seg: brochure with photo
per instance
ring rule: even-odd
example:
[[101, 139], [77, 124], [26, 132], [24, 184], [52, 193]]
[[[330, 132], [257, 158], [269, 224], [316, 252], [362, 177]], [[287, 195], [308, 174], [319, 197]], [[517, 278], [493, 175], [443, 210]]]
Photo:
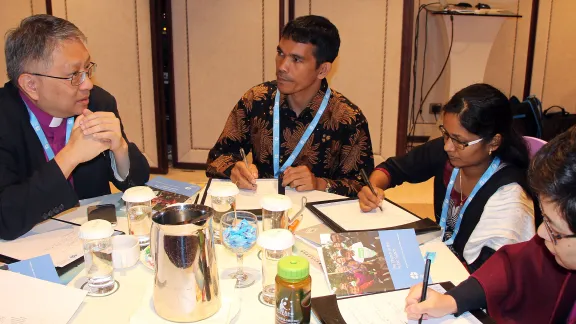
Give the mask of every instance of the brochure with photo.
[[169, 205], [177, 203], [183, 203], [198, 192], [201, 188], [194, 184], [169, 179], [161, 176], [158, 176], [149, 181], [146, 185], [152, 188], [157, 197], [152, 202], [154, 212], [155, 211], [159, 211]]
[[424, 269], [424, 261], [419, 248], [414, 229], [405, 229], [404, 230], [370, 231], [324, 234], [320, 235], [321, 240], [322, 262], [330, 289], [339, 297], [389, 291], [411, 287], [413, 285], [422, 282]]

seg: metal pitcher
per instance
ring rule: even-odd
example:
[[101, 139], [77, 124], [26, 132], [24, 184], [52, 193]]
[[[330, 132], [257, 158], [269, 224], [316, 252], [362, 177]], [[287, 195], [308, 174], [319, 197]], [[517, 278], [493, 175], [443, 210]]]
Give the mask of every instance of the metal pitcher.
[[177, 322], [192, 322], [204, 319], [218, 312], [221, 306], [218, 275], [211, 222], [213, 211], [211, 207], [191, 204], [175, 204], [164, 209], [152, 217], [151, 240], [151, 253], [155, 262], [155, 273], [153, 297], [153, 303], [157, 314], [167, 320]]

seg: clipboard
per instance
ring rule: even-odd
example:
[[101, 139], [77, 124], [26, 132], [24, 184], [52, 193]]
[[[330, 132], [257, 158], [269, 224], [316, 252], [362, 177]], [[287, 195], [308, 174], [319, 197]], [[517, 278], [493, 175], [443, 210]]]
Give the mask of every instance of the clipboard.
[[[323, 324], [346, 324], [346, 322], [342, 316], [338, 304], [338, 300], [335, 295], [329, 295], [325, 296], [317, 297], [311, 299], [311, 307], [315, 317]], [[486, 324], [497, 324], [494, 320], [481, 310], [469, 311], [479, 322]], [[353, 296], [349, 296], [341, 298], [340, 299], [360, 298], [373, 295], [390, 293], [388, 292], [381, 292], [377, 293]], [[443, 282], [438, 284], [448, 291], [456, 286], [450, 282]], [[408, 290], [406, 289], [398, 289], [401, 290]]]
[[[428, 218], [422, 218], [386, 198], [385, 201], [390, 206], [394, 206], [394, 211], [400, 210], [407, 215], [412, 216], [413, 221], [410, 221], [403, 224], [383, 227], [376, 226], [373, 228], [355, 228], [353, 229], [347, 228], [320, 210], [324, 206], [330, 204], [334, 204], [350, 202], [355, 204], [359, 213], [361, 213], [359, 208], [357, 205], [357, 198], [346, 198], [342, 199], [338, 199], [318, 202], [312, 202], [307, 204], [306, 207], [320, 219], [326, 225], [335, 232], [339, 233], [361, 231], [376, 231], [402, 229], [414, 229], [417, 235], [441, 230], [440, 226], [434, 221]], [[362, 213], [363, 217], [373, 217], [368, 213]], [[379, 210], [372, 214], [378, 215]]]

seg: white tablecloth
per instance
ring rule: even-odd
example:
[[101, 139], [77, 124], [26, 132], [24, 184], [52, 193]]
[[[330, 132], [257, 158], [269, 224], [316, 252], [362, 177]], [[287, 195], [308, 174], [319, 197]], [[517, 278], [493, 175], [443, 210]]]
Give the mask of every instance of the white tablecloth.
[[[153, 282], [153, 271], [149, 269], [140, 262], [133, 267], [123, 270], [115, 271], [115, 278], [120, 284], [119, 290], [110, 296], [104, 297], [87, 297], [70, 322], [73, 323], [136, 323], [136, 319], [131, 322], [131, 317], [135, 314], [142, 311], [141, 307], [150, 307], [149, 301], [151, 289]], [[271, 323], [274, 319], [274, 309], [259, 303], [258, 296], [261, 290], [261, 261], [257, 258], [258, 250], [255, 246], [244, 258], [245, 269], [257, 275], [258, 281], [250, 287], [236, 290], [238, 294], [239, 312], [233, 319], [233, 323]], [[455, 285], [468, 278], [468, 273], [459, 261], [442, 242], [432, 241], [420, 246], [422, 254], [431, 251], [436, 252], [436, 258], [431, 267], [431, 276], [434, 282], [452, 281]], [[340, 198], [340, 196], [317, 191], [304, 193], [287, 192], [294, 204], [293, 210], [298, 209], [301, 203], [301, 197], [305, 195], [309, 202]], [[218, 244], [217, 249], [218, 268], [220, 273], [229, 273], [236, 265], [236, 256]], [[325, 295], [330, 293], [322, 272], [311, 265], [312, 287], [312, 297]], [[321, 223], [310, 211], [306, 210], [303, 220], [299, 228], [304, 228]], [[79, 288], [86, 281], [84, 270], [68, 284]], [[124, 225], [120, 218], [117, 226], [121, 229]], [[143, 316], [139, 316], [137, 320], [141, 322]]]

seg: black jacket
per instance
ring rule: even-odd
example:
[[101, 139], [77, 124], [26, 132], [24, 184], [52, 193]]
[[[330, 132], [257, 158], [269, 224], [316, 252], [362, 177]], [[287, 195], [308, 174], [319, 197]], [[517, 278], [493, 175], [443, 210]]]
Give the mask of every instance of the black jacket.
[[[435, 218], [438, 223], [441, 217], [443, 202], [447, 188], [443, 182], [444, 170], [448, 157], [443, 148], [444, 143], [442, 138], [437, 138], [415, 148], [404, 156], [390, 158], [376, 167], [386, 169], [390, 174], [390, 188], [399, 185], [404, 182], [419, 183], [434, 177], [434, 204]], [[465, 245], [479, 221], [488, 200], [501, 186], [516, 182], [531, 196], [531, 192], [527, 182], [525, 170], [509, 165], [501, 169], [484, 184], [470, 203], [464, 214], [459, 231], [452, 247], [460, 259], [464, 261], [462, 257]], [[468, 265], [470, 272], [474, 272], [485, 260], [495, 252], [491, 248], [484, 247], [480, 255], [474, 263]], [[539, 225], [539, 207], [535, 204], [535, 212], [536, 226]], [[533, 196], [533, 201], [537, 203]]]
[[[129, 147], [130, 171], [125, 181], [119, 182], [113, 174], [109, 151], [100, 154], [92, 160], [78, 165], [72, 174], [74, 186], [73, 188], [67, 180], [54, 160], [47, 162], [39, 139], [30, 124], [28, 111], [16, 87], [10, 83], [6, 83], [4, 88], [0, 88], [0, 239], [15, 239], [28, 231], [38, 223], [61, 212], [77, 205], [79, 200], [103, 195], [110, 194], [109, 180], [120, 190], [125, 190], [131, 186], [142, 185], [149, 180], [149, 164], [135, 144], [128, 142], [122, 126], [122, 133]], [[110, 111], [119, 117], [114, 96], [95, 85], [90, 94], [90, 100], [88, 108], [92, 111]]]

